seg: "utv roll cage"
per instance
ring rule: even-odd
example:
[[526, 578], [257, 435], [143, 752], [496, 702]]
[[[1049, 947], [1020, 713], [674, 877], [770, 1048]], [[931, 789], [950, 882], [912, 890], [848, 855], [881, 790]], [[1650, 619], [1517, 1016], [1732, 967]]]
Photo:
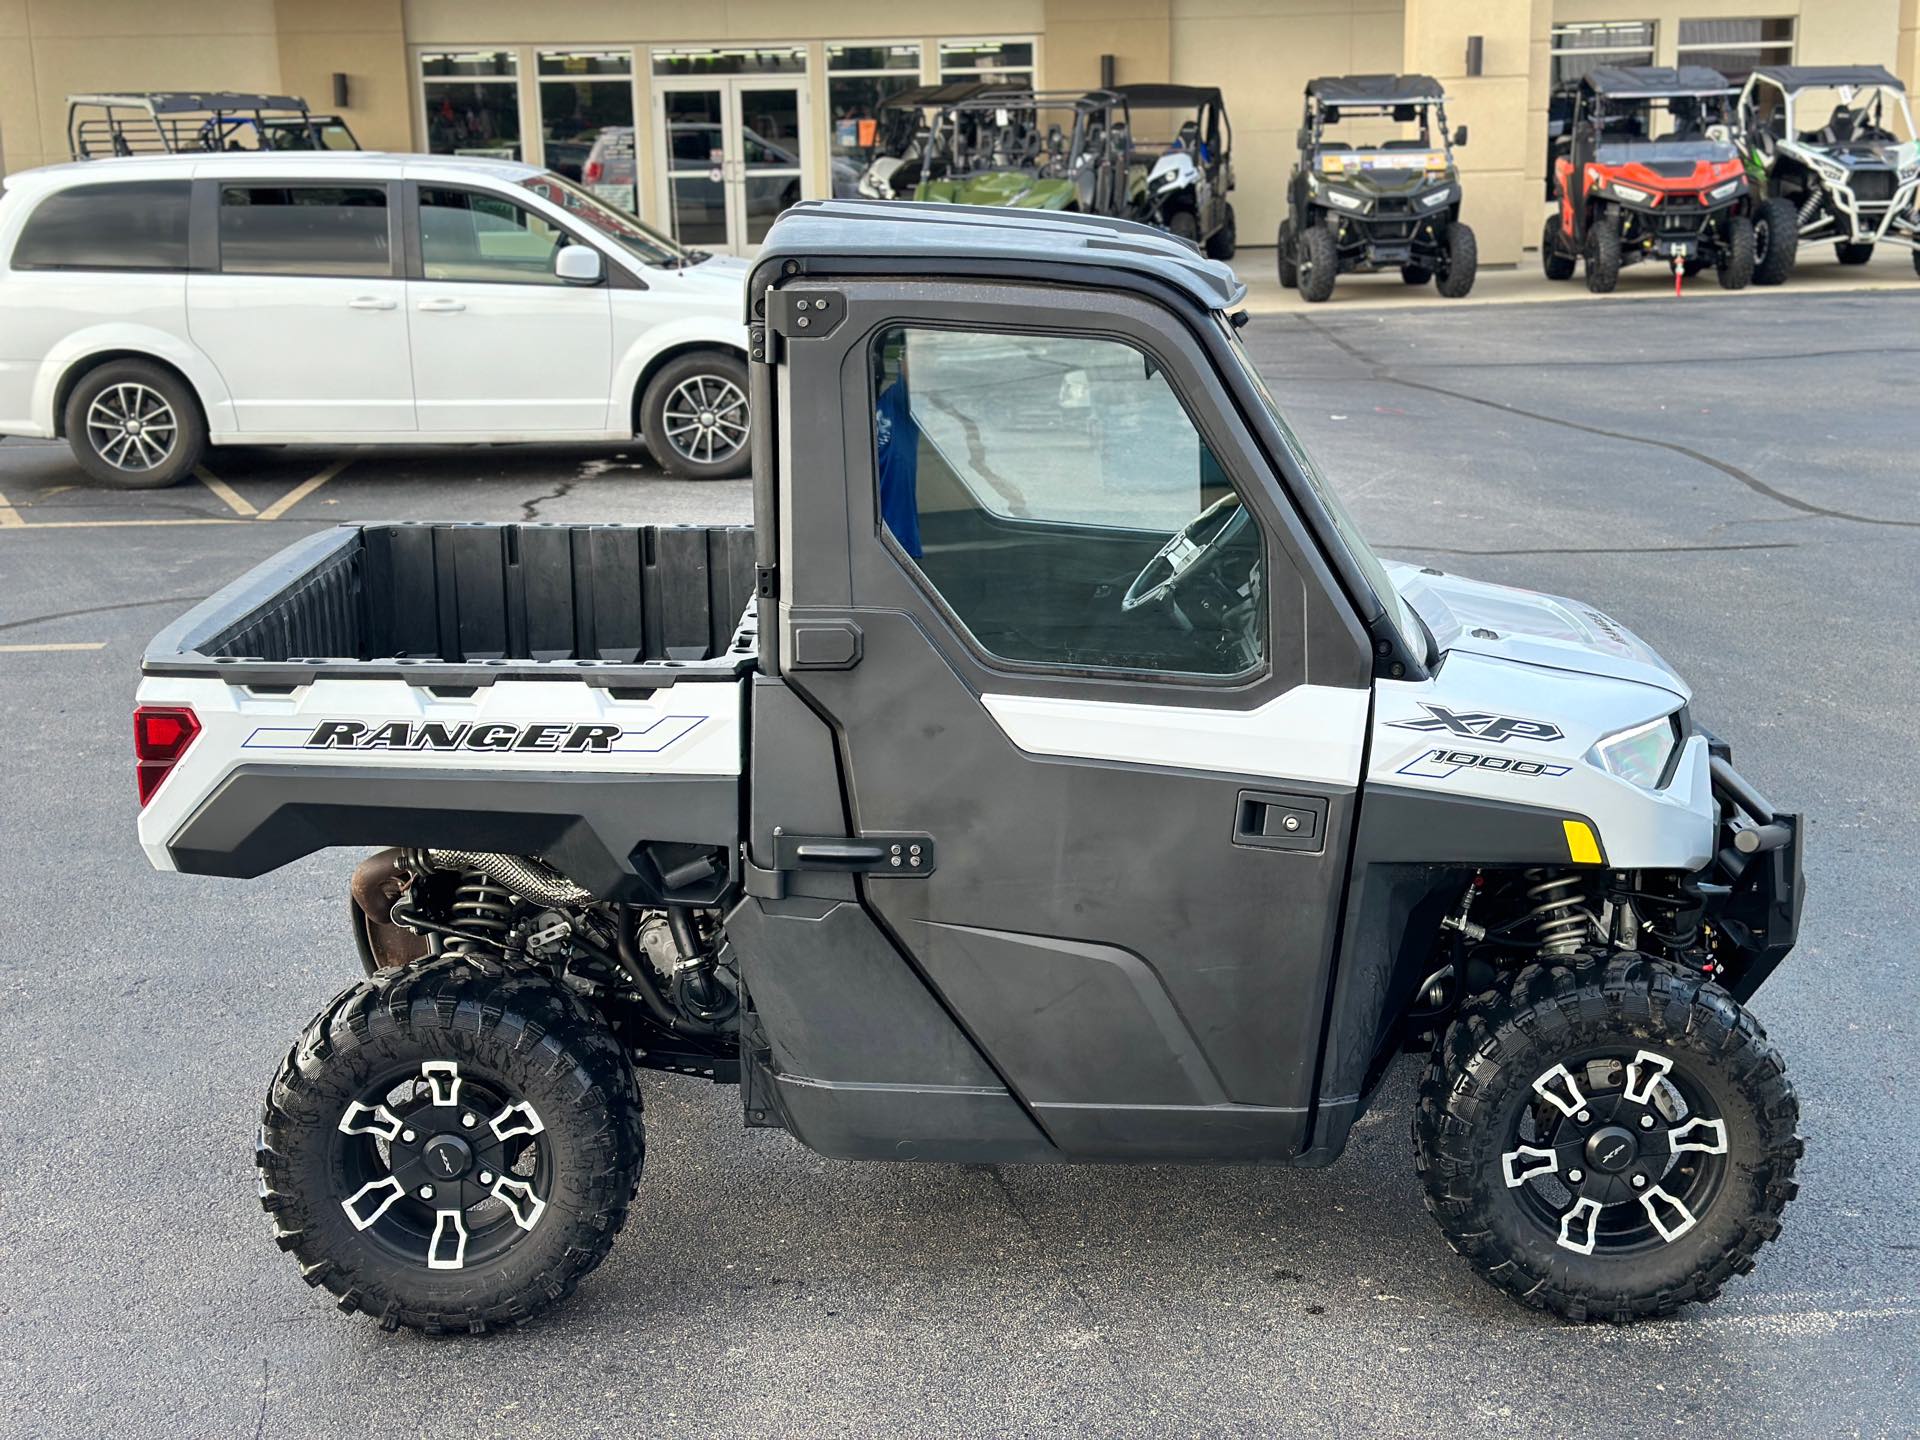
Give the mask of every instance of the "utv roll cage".
[[[997, 169], [1031, 169], [1043, 177], [1068, 178], [1091, 156], [1106, 157], [1117, 146], [1122, 159], [1130, 149], [1130, 116], [1125, 96], [1116, 91], [1047, 91], [991, 89], [945, 106], [934, 122], [929, 154], [929, 177], [937, 163], [945, 175]], [[1039, 114], [1044, 111], [1071, 113], [1071, 131], [1064, 130], [1057, 122], [1042, 130]]]
[[1231, 153], [1231, 128], [1222, 92], [1218, 87], [1154, 83], [1117, 86], [1111, 91], [1127, 102], [1130, 121], [1132, 112], [1160, 110], [1192, 112], [1193, 119], [1183, 124], [1174, 140], [1165, 143], [1145, 142], [1133, 137], [1133, 149], [1136, 154], [1157, 155], [1179, 144], [1196, 150], [1203, 163], [1210, 164], [1217, 159], [1224, 159]]
[[361, 148], [344, 120], [334, 115], [313, 116], [303, 98], [297, 96], [225, 92], [143, 92], [68, 95], [68, 150], [74, 160], [140, 155], [245, 150], [356, 150]]
[[877, 133], [873, 156], [905, 156], [916, 140], [923, 140], [929, 129], [927, 113], [990, 93], [1019, 93], [1016, 88], [993, 82], [969, 81], [911, 87], [884, 98], [876, 108]]
[[1674, 130], [1659, 139], [1705, 139], [1709, 125], [1731, 125], [1735, 89], [1721, 72], [1704, 66], [1662, 67], [1601, 66], [1556, 88], [1550, 97], [1545, 188], [1546, 199], [1555, 199], [1555, 161], [1574, 155], [1580, 127], [1589, 129], [1584, 158], [1591, 161], [1599, 147], [1606, 142], [1651, 142], [1659, 111], [1673, 116]]

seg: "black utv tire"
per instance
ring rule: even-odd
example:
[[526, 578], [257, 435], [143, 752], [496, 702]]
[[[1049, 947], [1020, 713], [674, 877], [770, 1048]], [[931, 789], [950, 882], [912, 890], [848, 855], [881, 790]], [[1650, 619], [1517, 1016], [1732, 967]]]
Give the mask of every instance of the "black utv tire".
[[1302, 298], [1311, 303], [1325, 302], [1333, 293], [1338, 272], [1338, 248], [1333, 232], [1323, 225], [1316, 224], [1306, 228], [1301, 234], [1297, 273], [1299, 290]]
[[[611, 1032], [572, 993], [544, 976], [481, 957], [446, 956], [382, 972], [346, 990], [318, 1014], [295, 1043], [268, 1091], [256, 1147], [262, 1199], [281, 1249], [292, 1253], [309, 1285], [326, 1287], [346, 1314], [362, 1310], [390, 1331], [402, 1326], [430, 1333], [474, 1333], [517, 1324], [565, 1297], [605, 1258], [624, 1223], [644, 1159], [642, 1104], [626, 1054]], [[410, 1078], [451, 1060], [459, 1077], [447, 1105], [488, 1089], [517, 1097], [532, 1108], [549, 1191], [543, 1208], [500, 1248], [465, 1264], [469, 1235], [461, 1225], [454, 1267], [432, 1268], [442, 1238], [438, 1219], [422, 1259], [406, 1257], [387, 1235], [385, 1213], [399, 1225], [417, 1198], [409, 1193], [387, 1201], [366, 1225], [345, 1205], [356, 1176], [347, 1146], [373, 1144], [369, 1136], [344, 1130], [350, 1117], [381, 1113], [352, 1107], [385, 1088], [385, 1075]], [[482, 1127], [465, 1132], [479, 1145], [487, 1133]]]
[[[195, 392], [175, 371], [146, 360], [119, 360], [101, 365], [83, 375], [67, 398], [63, 413], [63, 430], [77, 463], [93, 480], [118, 489], [156, 489], [172, 486], [187, 477], [200, 463], [207, 445], [207, 424]], [[127, 432], [128, 421], [141, 428], [134, 435]]]
[[1283, 223], [1278, 231], [1276, 241], [1278, 281], [1285, 288], [1296, 288], [1298, 284], [1298, 268], [1294, 253], [1293, 231], [1290, 225]]
[[1589, 226], [1585, 250], [1586, 282], [1590, 292], [1596, 294], [1610, 294], [1617, 286], [1622, 263], [1622, 250], [1619, 220], [1610, 216], [1595, 221]]
[[1477, 274], [1477, 238], [1469, 226], [1456, 221], [1447, 227], [1444, 236], [1444, 255], [1441, 267], [1436, 271], [1436, 291], [1443, 298], [1456, 299], [1467, 297], [1473, 287]]
[[1764, 201], [1756, 210], [1753, 219], [1755, 242], [1755, 265], [1752, 279], [1755, 285], [1770, 286], [1782, 284], [1791, 276], [1796, 262], [1799, 232], [1798, 213], [1791, 201], [1780, 196]]
[[1916, 249], [1911, 252], [1911, 257], [1916, 274], [1920, 276], [1920, 249]]
[[1743, 289], [1753, 280], [1756, 261], [1756, 246], [1754, 226], [1748, 217], [1741, 215], [1729, 219], [1725, 244], [1717, 262], [1717, 276], [1721, 288], [1735, 291]]
[[1867, 264], [1874, 254], [1875, 247], [1874, 243], [1862, 243], [1840, 242], [1836, 244], [1836, 255], [1841, 265], [1856, 266]]
[[1575, 258], [1559, 248], [1560, 225], [1558, 215], [1549, 216], [1545, 224], [1541, 246], [1542, 265], [1545, 278], [1550, 281], [1561, 282], [1571, 279], [1576, 267]]
[[[745, 361], [739, 354], [715, 349], [686, 354], [665, 364], [649, 382], [640, 405], [641, 433], [651, 456], [667, 473], [683, 480], [705, 481], [738, 478], [747, 474], [751, 464], [751, 434], [723, 436], [734, 447], [707, 460], [679, 448], [667, 432], [667, 408], [686, 385], [706, 386], [705, 391], [689, 392], [713, 395], [737, 393], [743, 409], [749, 386]], [[689, 442], [690, 449], [697, 451], [700, 441]]]
[[1410, 286], [1426, 285], [1433, 277], [1433, 272], [1421, 265], [1411, 263], [1400, 266], [1400, 273], [1404, 283]]
[[1237, 224], [1233, 207], [1230, 203], [1225, 206], [1223, 224], [1206, 242], [1205, 251], [1209, 258], [1229, 262], [1237, 251]]
[[[1730, 1277], [1751, 1271], [1758, 1247], [1780, 1234], [1782, 1210], [1797, 1192], [1793, 1171], [1805, 1147], [1795, 1132], [1799, 1108], [1780, 1057], [1755, 1019], [1717, 984], [1650, 957], [1629, 954], [1529, 965], [1500, 988], [1469, 1001], [1441, 1040], [1420, 1090], [1413, 1127], [1416, 1166], [1425, 1183], [1428, 1207], [1451, 1245], [1486, 1280], [1535, 1308], [1551, 1310], [1570, 1320], [1624, 1322], [1713, 1298]], [[1721, 1152], [1670, 1163], [1702, 1170], [1719, 1160], [1697, 1214], [1681, 1209], [1638, 1244], [1630, 1230], [1610, 1232], [1608, 1246], [1595, 1254], [1604, 1208], [1585, 1221], [1588, 1251], [1566, 1246], [1567, 1221], [1555, 1233], [1527, 1197], [1532, 1186], [1572, 1176], [1526, 1173], [1517, 1187], [1508, 1143], [1521, 1116], [1543, 1107], [1537, 1085], [1596, 1051], [1642, 1055], [1651, 1050], [1671, 1066], [1654, 1077], [1686, 1083], [1719, 1115]], [[1685, 1184], [1677, 1168], [1640, 1196], [1607, 1204], [1656, 1216], [1654, 1196]], [[1601, 1130], [1593, 1138], [1610, 1146], [1618, 1140]], [[1582, 1209], [1565, 1184], [1571, 1214]], [[1598, 1110], [1606, 1092], [1597, 1091], [1588, 1103]]]
[[1168, 217], [1167, 226], [1169, 233], [1197, 247], [1198, 243], [1198, 224], [1194, 211], [1183, 209], [1175, 212]]

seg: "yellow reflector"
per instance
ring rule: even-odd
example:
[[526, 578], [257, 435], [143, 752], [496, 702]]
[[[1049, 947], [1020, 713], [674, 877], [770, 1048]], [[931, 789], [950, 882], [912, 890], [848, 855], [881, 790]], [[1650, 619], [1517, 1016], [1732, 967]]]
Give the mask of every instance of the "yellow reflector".
[[1572, 861], [1579, 864], [1602, 864], [1602, 856], [1597, 839], [1589, 826], [1581, 821], [1569, 819], [1562, 822]]
[[1322, 171], [1329, 173], [1341, 173], [1344, 169], [1344, 162], [1338, 155], [1327, 155], [1322, 157]]
[[1444, 169], [1446, 165], [1446, 159], [1443, 152], [1431, 152], [1426, 157], [1426, 169]]

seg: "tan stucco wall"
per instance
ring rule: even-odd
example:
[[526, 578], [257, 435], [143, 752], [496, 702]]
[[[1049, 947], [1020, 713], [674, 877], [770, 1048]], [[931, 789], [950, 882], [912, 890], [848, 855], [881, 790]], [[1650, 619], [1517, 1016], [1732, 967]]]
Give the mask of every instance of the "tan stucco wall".
[[[405, 46], [404, 15], [401, 0], [276, 0], [280, 86], [287, 92], [303, 96], [317, 113], [342, 113], [362, 145], [370, 149], [407, 150], [413, 147], [412, 103]], [[347, 76], [349, 104], [343, 108], [332, 105], [332, 76], [337, 73]]]
[[1899, 29], [1894, 69], [1911, 93], [1920, 82], [1920, 0], [1901, 0], [1898, 23]]

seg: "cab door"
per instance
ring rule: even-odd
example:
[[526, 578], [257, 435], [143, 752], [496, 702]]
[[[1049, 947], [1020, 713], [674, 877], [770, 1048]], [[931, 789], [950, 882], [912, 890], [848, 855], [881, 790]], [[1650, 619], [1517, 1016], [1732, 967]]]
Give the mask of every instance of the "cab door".
[[780, 474], [780, 673], [836, 731], [853, 851], [862, 899], [1059, 1150], [1084, 1158], [1281, 1158], [1300, 1148], [1307, 1128], [1370, 700], [1368, 647], [1286, 497], [1282, 476], [1223, 391], [1224, 332], [1197, 337], [1149, 301], [1110, 293], [968, 285], [912, 286], [877, 281], [778, 291], [786, 328], [781, 417], [793, 461]]
[[[591, 286], [568, 283], [554, 273], [555, 256], [574, 237], [544, 213], [495, 190], [422, 180], [408, 184], [417, 257], [407, 287], [416, 416], [420, 431], [498, 438], [556, 432], [591, 434], [609, 429], [612, 346], [610, 287], [605, 275]], [[626, 432], [627, 416], [621, 414], [616, 427]]]

